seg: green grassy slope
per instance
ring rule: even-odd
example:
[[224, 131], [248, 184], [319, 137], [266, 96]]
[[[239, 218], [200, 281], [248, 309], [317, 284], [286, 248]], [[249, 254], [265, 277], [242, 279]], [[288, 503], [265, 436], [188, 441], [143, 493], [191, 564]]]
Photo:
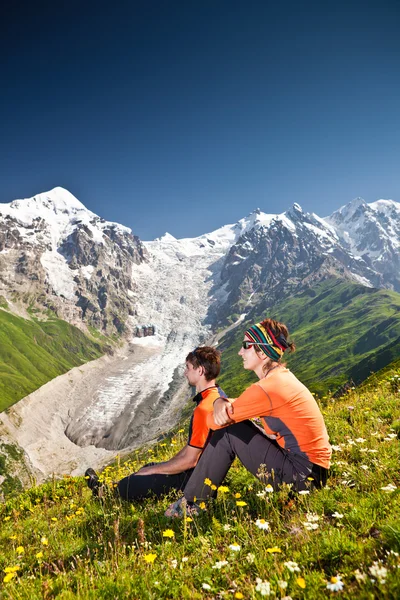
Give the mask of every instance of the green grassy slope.
[[[225, 482], [228, 488], [209, 509], [191, 520], [167, 520], [163, 513], [173, 497], [132, 504], [123, 503], [112, 497], [112, 483], [147, 462], [167, 460], [186, 442], [188, 424], [152, 448], [135, 453], [126, 462], [106, 468], [102, 475], [103, 481], [110, 485], [110, 496], [102, 503], [92, 498], [83, 478], [67, 478], [30, 489], [0, 505], [0, 597], [5, 600], [110, 600], [124, 598], [145, 600], [222, 598], [254, 600], [262, 598], [261, 590], [270, 591], [270, 597], [315, 600], [336, 596], [345, 600], [381, 598], [389, 600], [400, 597], [400, 478], [398, 466], [400, 442], [395, 432], [400, 416], [400, 396], [381, 386], [377, 376], [374, 387], [364, 391], [356, 389], [340, 400], [325, 400], [321, 406], [334, 449], [331, 473], [327, 488], [290, 498], [287, 489], [270, 493], [236, 461]], [[344, 587], [340, 593], [329, 591], [328, 585], [338, 584], [338, 575]], [[257, 526], [258, 518], [268, 522], [266, 530]]]
[[[265, 315], [258, 315], [256, 321], [268, 315], [287, 324], [298, 349], [293, 355], [288, 354], [286, 359], [289, 366], [298, 377], [316, 393], [323, 394], [336, 389], [351, 378], [358, 384], [370, 375], [371, 371], [377, 371], [400, 355], [400, 294], [386, 290], [369, 289], [363, 286], [337, 280], [330, 280], [316, 286], [305, 293], [286, 300], [276, 306]], [[222, 339], [220, 346], [223, 352], [223, 369], [220, 383], [229, 395], [236, 396], [245, 385], [254, 380], [253, 374], [244, 372], [241, 359], [237, 355], [246, 326], [246, 321]]]
[[45, 321], [27, 320], [0, 309], [0, 412], [52, 379], [74, 367], [99, 357], [104, 352], [101, 343], [88, 338], [82, 331], [64, 321], [57, 319]]

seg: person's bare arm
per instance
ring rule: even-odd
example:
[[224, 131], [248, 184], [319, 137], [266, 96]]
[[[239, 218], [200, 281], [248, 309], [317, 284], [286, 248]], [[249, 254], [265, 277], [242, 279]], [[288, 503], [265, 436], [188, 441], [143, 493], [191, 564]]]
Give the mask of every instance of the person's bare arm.
[[169, 474], [176, 474], [195, 467], [198, 461], [202, 451], [202, 449], [187, 445], [174, 456], [170, 460], [141, 468], [135, 475]]

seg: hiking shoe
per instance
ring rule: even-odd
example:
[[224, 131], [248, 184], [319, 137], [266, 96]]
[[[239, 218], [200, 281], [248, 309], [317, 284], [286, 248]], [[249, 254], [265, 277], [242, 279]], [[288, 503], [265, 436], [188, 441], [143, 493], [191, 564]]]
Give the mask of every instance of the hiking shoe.
[[98, 496], [99, 494], [100, 483], [99, 478], [96, 472], [92, 468], [88, 468], [85, 472], [85, 478], [88, 486], [91, 490], [94, 496]]
[[193, 502], [186, 500], [184, 496], [170, 505], [164, 513], [166, 517], [181, 518], [185, 516], [198, 516], [201, 511], [200, 506]]

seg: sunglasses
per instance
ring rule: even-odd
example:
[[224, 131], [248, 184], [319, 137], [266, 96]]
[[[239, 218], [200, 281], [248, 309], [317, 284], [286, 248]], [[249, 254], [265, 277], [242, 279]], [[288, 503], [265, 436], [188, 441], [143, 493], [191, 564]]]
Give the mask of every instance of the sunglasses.
[[271, 344], [265, 343], [259, 343], [246, 341], [242, 341], [242, 348], [246, 350], [253, 346], [271, 346]]

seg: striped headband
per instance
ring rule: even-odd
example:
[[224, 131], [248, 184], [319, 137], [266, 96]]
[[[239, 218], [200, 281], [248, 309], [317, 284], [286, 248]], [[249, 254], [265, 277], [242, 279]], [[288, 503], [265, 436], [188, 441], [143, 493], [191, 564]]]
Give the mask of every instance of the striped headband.
[[278, 361], [283, 356], [284, 352], [289, 346], [285, 337], [281, 332], [277, 337], [271, 329], [265, 329], [261, 323], [257, 323], [246, 330], [245, 335], [252, 341], [261, 345], [259, 347], [263, 353], [274, 361]]

